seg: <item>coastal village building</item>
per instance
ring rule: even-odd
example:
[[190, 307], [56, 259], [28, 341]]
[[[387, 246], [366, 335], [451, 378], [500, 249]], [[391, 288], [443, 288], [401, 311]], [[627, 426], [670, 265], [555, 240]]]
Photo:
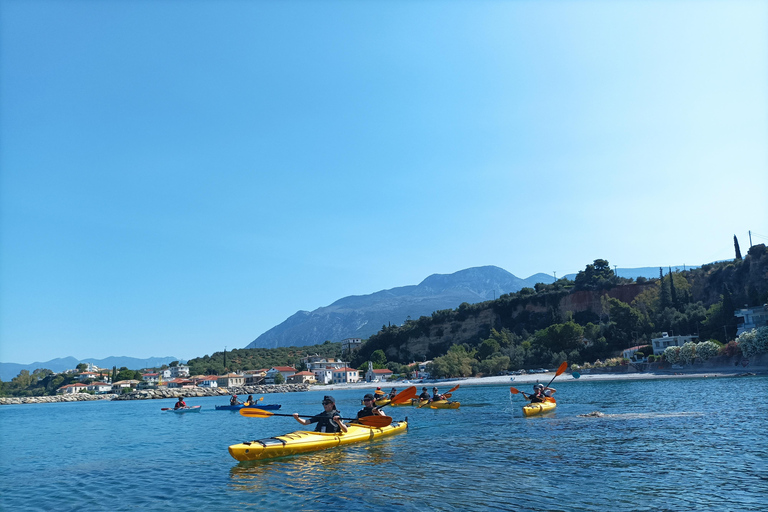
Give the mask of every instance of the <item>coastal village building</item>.
[[260, 385], [264, 383], [268, 369], [261, 369], [257, 370], [249, 370], [244, 372], [245, 382], [246, 386]]
[[670, 336], [664, 331], [661, 338], [653, 338], [651, 341], [653, 348], [654, 355], [662, 354], [669, 347], [675, 346], [680, 347], [689, 341], [695, 343], [699, 336]]
[[159, 381], [160, 377], [160, 373], [144, 373], [146, 374], [142, 374], [142, 380], [146, 383], [150, 385], [157, 385]]
[[341, 368], [333, 370], [333, 378], [332, 382], [335, 384], [344, 383], [355, 383], [360, 381], [360, 377], [359, 372], [357, 369], [346, 367]]
[[[622, 352], [622, 356], [627, 359], [632, 359], [632, 358], [644, 345], [642, 346], [636, 346], [626, 349]], [[646, 357], [647, 357], [648, 354], [642, 354]]]
[[84, 372], [78, 375], [78, 380], [82, 382], [89, 379], [93, 380], [98, 378], [99, 376], [100, 375], [94, 372]]
[[179, 378], [175, 378], [168, 381], [168, 388], [191, 388], [195, 387], [194, 382], [189, 379]]
[[168, 370], [170, 371], [169, 375], [171, 378], [189, 377], [190, 373], [189, 372], [189, 366], [183, 365], [177, 365], [179, 366], [171, 367]]
[[737, 336], [745, 332], [768, 325], [768, 305], [754, 307], [737, 310], [734, 314], [738, 320]]
[[333, 382], [334, 376], [333, 377], [334, 371], [346, 367], [345, 363], [334, 358], [326, 358], [316, 354], [314, 355], [305, 357], [301, 359], [302, 363], [306, 365], [307, 369], [315, 375], [315, 378], [318, 383], [327, 384]]
[[85, 392], [87, 388], [86, 384], [78, 383], [70, 384], [61, 387], [57, 389], [57, 394], [68, 394]]
[[368, 382], [383, 382], [389, 380], [393, 374], [392, 370], [386, 369], [373, 369], [369, 367], [369, 369], [366, 373], [365, 380]]
[[212, 389], [218, 387], [218, 375], [201, 376], [197, 376], [191, 379], [195, 385], [199, 387]]
[[348, 338], [341, 340], [342, 348], [342, 354], [349, 355], [350, 353], [359, 349], [363, 342], [363, 339], [359, 338]]
[[302, 371], [290, 376], [286, 380], [287, 383], [296, 384], [305, 384], [303, 383], [311, 384], [315, 384], [317, 381], [314, 373], [309, 371]]
[[94, 382], [87, 385], [86, 389], [95, 393], [98, 394], [110, 393], [112, 390], [111, 384], [103, 382]]
[[286, 382], [288, 378], [296, 373], [296, 369], [291, 367], [281, 366], [277, 367], [273, 367], [266, 372], [265, 383], [270, 384], [274, 384], [274, 380], [277, 374], [281, 374]]
[[429, 379], [430, 375], [426, 369], [428, 364], [432, 362], [430, 359], [429, 361], [425, 361], [417, 363], [412, 364], [418, 364], [418, 368], [412, 372], [411, 378], [415, 380], [420, 379]]
[[112, 384], [112, 391], [119, 393], [125, 388], [129, 388], [134, 389], [138, 386], [139, 382], [138, 380], [121, 380], [123, 381], [118, 381]]
[[217, 381], [217, 386], [226, 388], [231, 387], [239, 387], [243, 386], [245, 382], [245, 378], [243, 375], [239, 375], [235, 373], [231, 373], [222, 376], [218, 376]]

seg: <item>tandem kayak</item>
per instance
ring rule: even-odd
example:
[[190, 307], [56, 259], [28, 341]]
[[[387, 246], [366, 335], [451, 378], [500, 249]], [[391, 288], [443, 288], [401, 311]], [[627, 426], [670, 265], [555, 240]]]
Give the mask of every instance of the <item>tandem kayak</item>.
[[537, 415], [553, 411], [556, 407], [556, 401], [550, 397], [546, 402], [530, 403], [522, 407], [524, 416], [530, 416]]
[[200, 412], [201, 408], [201, 406], [197, 405], [199, 406], [196, 406], [181, 408], [176, 409], [172, 408], [165, 409], [166, 412], [181, 413], [183, 413]]
[[240, 409], [247, 408], [256, 408], [264, 410], [278, 410], [282, 407], [280, 404], [276, 404], [256, 405], [246, 406], [242, 404], [236, 405], [216, 405], [215, 410], [240, 411]]
[[368, 441], [402, 432], [407, 429], [407, 421], [394, 422], [386, 427], [378, 428], [355, 424], [348, 424], [348, 433], [324, 433], [309, 431], [298, 431], [281, 436], [246, 442], [229, 446], [228, 451], [233, 458], [239, 461], [247, 461], [267, 459], [323, 450], [338, 446]]

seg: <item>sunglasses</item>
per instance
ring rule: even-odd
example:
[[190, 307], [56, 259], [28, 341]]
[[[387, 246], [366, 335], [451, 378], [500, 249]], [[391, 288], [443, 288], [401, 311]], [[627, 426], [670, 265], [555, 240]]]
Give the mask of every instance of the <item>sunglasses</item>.
[[362, 401], [368, 402], [366, 401], [373, 401], [372, 399], [366, 398]]
[[333, 404], [333, 402], [329, 401], [323, 401], [322, 404], [323, 405]]

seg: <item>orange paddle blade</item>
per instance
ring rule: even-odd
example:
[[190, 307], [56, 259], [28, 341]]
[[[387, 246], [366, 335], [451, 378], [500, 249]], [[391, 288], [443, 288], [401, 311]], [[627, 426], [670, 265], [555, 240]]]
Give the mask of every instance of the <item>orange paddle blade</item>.
[[392, 423], [392, 418], [387, 416], [373, 415], [371, 416], [367, 416], [360, 418], [357, 420], [360, 424], [371, 427], [380, 428], [388, 426]]
[[249, 417], [266, 418], [274, 415], [274, 413], [256, 408], [244, 408], [240, 409], [241, 416]]
[[412, 386], [408, 388], [394, 396], [390, 401], [391, 405], [393, 403], [395, 404], [404, 403], [410, 400], [416, 396], [417, 390], [415, 386]]
[[518, 390], [514, 387], [510, 387], [510, 392], [513, 394], [518, 394], [521, 392]]
[[456, 386], [450, 389], [449, 389], [447, 393], [450, 393], [456, 390], [460, 387], [460, 385], [456, 385]]
[[558, 376], [565, 372], [567, 368], [567, 361], [564, 361], [559, 367], [556, 373], [556, 376]]

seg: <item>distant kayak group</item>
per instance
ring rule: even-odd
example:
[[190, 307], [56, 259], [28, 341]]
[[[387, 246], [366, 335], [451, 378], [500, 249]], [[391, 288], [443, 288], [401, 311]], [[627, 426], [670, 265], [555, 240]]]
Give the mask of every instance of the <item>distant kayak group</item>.
[[[457, 385], [444, 393], [439, 393], [438, 388], [433, 386], [431, 395], [426, 387], [422, 387], [422, 393], [417, 396], [416, 386], [411, 386], [398, 394], [396, 387], [387, 394], [379, 387], [372, 393], [365, 394], [362, 400], [363, 408], [352, 418], [343, 417], [337, 408], [335, 398], [325, 394], [321, 403], [323, 411], [315, 415], [283, 414], [272, 412], [281, 408], [279, 404], [260, 404], [264, 397], [255, 402], [251, 394], [244, 403], [238, 401], [237, 395], [233, 395], [229, 405], [216, 406], [216, 410], [238, 411], [242, 416], [254, 418], [267, 418], [271, 416], [292, 417], [304, 427], [315, 425], [313, 431], [302, 430], [280, 436], [245, 442], [229, 446], [228, 450], [231, 456], [239, 461], [251, 461], [274, 458], [327, 449], [332, 447], [372, 440], [406, 431], [409, 420], [395, 421], [381, 410], [387, 406], [411, 406], [417, 408], [442, 409], [459, 409], [460, 402], [451, 400], [452, 395], [461, 385]], [[529, 403], [522, 407], [525, 417], [538, 415], [555, 410], [556, 402], [552, 395], [557, 391], [550, 386], [556, 377], [565, 372], [568, 363], [563, 362], [547, 385], [536, 383], [531, 394], [510, 387], [511, 394], [522, 394]], [[174, 408], [162, 409], [171, 412], [199, 412], [201, 406], [188, 407], [180, 397]]]

